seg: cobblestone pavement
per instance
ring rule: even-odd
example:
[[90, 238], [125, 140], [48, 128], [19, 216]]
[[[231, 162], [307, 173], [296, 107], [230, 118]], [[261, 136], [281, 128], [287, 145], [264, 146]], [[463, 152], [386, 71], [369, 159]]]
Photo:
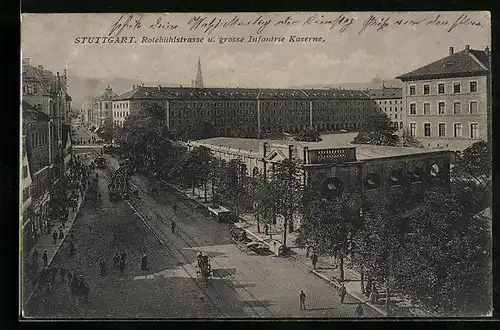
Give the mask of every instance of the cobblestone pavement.
[[[70, 318], [182, 318], [299, 317], [303, 318], [314, 317], [330, 318], [335, 317], [354, 317], [356, 301], [348, 299], [341, 305], [337, 292], [331, 286], [289, 260], [268, 255], [246, 254], [229, 241], [228, 225], [215, 222], [206, 214], [206, 210], [175, 190], [165, 186], [160, 196], [153, 197], [143, 192], [128, 202], [122, 200], [116, 204], [109, 202], [104, 175], [100, 175], [99, 183], [103, 199], [102, 205], [95, 203], [91, 193], [82, 205], [82, 213], [73, 226], [76, 238], [76, 255], [71, 258], [67, 241], [60, 249], [53, 262], [56, 267], [63, 266], [75, 273], [81, 274], [90, 282], [91, 292], [88, 300], [71, 294], [67, 282], [55, 284], [51, 292], [46, 292], [41, 286], [25, 308], [25, 315], [29, 317]], [[196, 276], [196, 254], [200, 251], [210, 255], [214, 277], [206, 282]], [[113, 267], [112, 256], [123, 249], [127, 252], [127, 267], [123, 276]], [[147, 253], [150, 266], [148, 271], [140, 271], [140, 260], [143, 253]], [[135, 176], [132, 181], [145, 192], [148, 182], [144, 177]], [[101, 258], [106, 259], [108, 274], [104, 277], [100, 277], [98, 263]], [[304, 290], [307, 296], [305, 311], [299, 308], [299, 290]], [[174, 234], [171, 230], [172, 220], [177, 224]], [[174, 202], [177, 206], [177, 211], [172, 210]], [[374, 316], [371, 311], [367, 310], [368, 316]]]

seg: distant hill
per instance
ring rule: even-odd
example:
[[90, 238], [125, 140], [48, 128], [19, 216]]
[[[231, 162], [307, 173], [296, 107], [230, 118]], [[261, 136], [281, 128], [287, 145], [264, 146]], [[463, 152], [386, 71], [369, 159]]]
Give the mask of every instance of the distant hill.
[[390, 79], [384, 80], [376, 78], [369, 82], [342, 83], [328, 84], [316, 84], [296, 86], [294, 88], [311, 89], [336, 88], [351, 89], [355, 90], [372, 89], [376, 89], [381, 88], [383, 84], [386, 87], [396, 87], [400, 88], [404, 84], [400, 80], [396, 79]]
[[115, 93], [119, 95], [124, 93], [132, 89], [134, 85], [139, 85], [143, 82], [145, 86], [154, 86], [159, 85], [167, 87], [168, 86], [179, 86], [179, 84], [168, 84], [164, 82], [148, 82], [137, 79], [115, 78], [101, 79], [85, 78], [74, 76], [68, 76], [68, 91], [72, 99], [72, 108], [76, 109], [80, 109], [84, 103], [99, 95], [103, 94], [106, 88], [109, 84]]

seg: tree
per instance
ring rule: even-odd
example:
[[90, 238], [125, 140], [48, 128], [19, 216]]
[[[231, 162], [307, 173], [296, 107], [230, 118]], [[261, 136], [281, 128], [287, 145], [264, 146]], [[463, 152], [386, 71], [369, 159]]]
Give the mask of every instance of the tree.
[[220, 200], [222, 198], [223, 184], [224, 179], [227, 172], [227, 163], [222, 159], [214, 158], [211, 164], [210, 177], [211, 184], [212, 188], [212, 197], [213, 207], [216, 207], [216, 205]]
[[257, 176], [253, 181], [253, 193], [252, 200], [254, 200], [255, 206], [255, 211], [257, 222], [258, 232], [260, 232], [260, 223], [261, 219], [265, 223], [269, 225], [276, 219], [277, 213], [277, 207], [276, 203], [277, 197], [275, 195], [277, 191], [271, 182], [266, 181], [263, 177]]
[[459, 155], [455, 165], [452, 169], [451, 173], [454, 179], [461, 181], [465, 181], [474, 180], [478, 185], [485, 186], [490, 184], [491, 180], [491, 155], [489, 147], [487, 143], [483, 141], [478, 141], [467, 148]]
[[247, 199], [248, 195], [248, 183], [247, 168], [241, 159], [237, 158], [229, 161], [225, 169], [225, 174], [222, 178], [220, 193], [221, 193], [223, 200], [230, 202], [234, 206], [236, 211], [236, 215], [239, 216], [240, 207], [243, 202]]
[[346, 193], [332, 197], [326, 197], [320, 190], [309, 187], [304, 193], [301, 207], [302, 223], [296, 242], [302, 246], [312, 246], [317, 254], [327, 254], [338, 257], [340, 261], [340, 280], [344, 281], [344, 258], [349, 254], [350, 246], [350, 239], [353, 232], [356, 199], [354, 195]]
[[174, 133], [176, 137], [180, 140], [186, 141], [191, 140], [197, 140], [210, 138], [216, 136], [215, 126], [211, 121], [204, 119], [195, 119], [183, 122], [176, 130]]
[[423, 148], [424, 146], [412, 135], [410, 133], [407, 129], [404, 129], [403, 132], [402, 139], [401, 137], [402, 146], [404, 147]]
[[120, 152], [124, 157], [130, 158], [135, 168], [146, 174], [167, 178], [175, 165], [183, 154], [179, 145], [175, 143], [173, 135], [169, 130], [164, 119], [163, 113], [163, 109], [157, 105], [151, 105], [140, 111], [132, 114], [126, 118], [121, 134], [116, 139], [119, 146]]
[[363, 207], [363, 224], [360, 230], [356, 232], [353, 239], [355, 244], [354, 259], [359, 262], [363, 274], [367, 274], [372, 279], [380, 281], [384, 283], [386, 288], [386, 306], [389, 306], [391, 287], [395, 287], [395, 270], [399, 268], [398, 263], [400, 259], [401, 249], [401, 241], [406, 231], [405, 224], [400, 217], [401, 211], [397, 200], [389, 201], [388, 199], [379, 197], [373, 200], [365, 200]]
[[312, 142], [318, 142], [322, 141], [322, 137], [321, 139], [320, 134], [318, 131], [310, 130], [304, 130], [300, 132], [295, 136], [295, 140], [299, 141]]
[[353, 143], [360, 144], [368, 144], [390, 146], [397, 146], [399, 141], [398, 136], [394, 134], [397, 129], [392, 125], [392, 123], [386, 114], [381, 112], [376, 114], [369, 116], [363, 124], [358, 135], [354, 138]]
[[109, 118], [106, 118], [101, 129], [100, 134], [99, 134], [102, 139], [107, 142], [111, 142], [114, 136], [114, 129], [115, 131], [114, 125], [112, 119], [108, 117]]
[[405, 241], [404, 258], [400, 258], [402, 264], [400, 268], [399, 283], [400, 288], [413, 295], [417, 299], [437, 312], [447, 315], [474, 315], [489, 313], [491, 309], [491, 220], [481, 213], [470, 213], [470, 205], [462, 203], [469, 196], [462, 191], [449, 191], [444, 188], [437, 187], [428, 191], [424, 202], [419, 209], [410, 216], [406, 221], [410, 223], [409, 234]]
[[303, 186], [299, 169], [296, 162], [289, 159], [285, 159], [282, 161], [273, 165], [274, 169], [270, 169], [270, 186], [274, 191], [270, 194], [275, 198], [276, 212], [284, 217], [284, 229], [283, 245], [286, 249], [287, 229], [291, 232], [293, 231], [293, 216], [298, 212], [303, 195]]

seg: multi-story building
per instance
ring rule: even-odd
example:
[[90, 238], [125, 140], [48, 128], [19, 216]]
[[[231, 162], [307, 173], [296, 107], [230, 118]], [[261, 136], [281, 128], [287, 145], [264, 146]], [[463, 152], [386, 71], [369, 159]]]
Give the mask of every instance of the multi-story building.
[[[23, 231], [26, 237], [25, 247], [33, 243], [41, 232], [47, 227], [47, 210], [49, 198], [49, 189], [56, 173], [50, 171], [51, 162], [53, 150], [50, 142], [52, 129], [53, 125], [48, 115], [37, 109], [32, 105], [25, 101], [22, 102], [23, 138], [23, 160], [22, 169], [23, 191]], [[24, 206], [29, 200], [29, 205]]]
[[403, 129], [405, 120], [405, 107], [403, 103], [402, 92], [401, 88], [388, 87], [382, 86], [382, 89], [373, 89], [369, 90], [370, 97], [380, 109], [380, 110], [386, 114], [396, 128]]
[[32, 105], [38, 110], [48, 115], [52, 123], [50, 135], [51, 151], [51, 168], [57, 173], [54, 177], [54, 182], [58, 180], [56, 179], [65, 172], [62, 167], [63, 137], [63, 126], [70, 126], [71, 102], [71, 98], [68, 94], [67, 87], [67, 76], [66, 69], [61, 76], [58, 71], [55, 75], [50, 71], [40, 65], [36, 66], [31, 65], [29, 57], [22, 60], [22, 99]]
[[117, 94], [113, 92], [112, 88], [108, 84], [107, 89], [106, 87], [105, 92], [94, 99], [92, 105], [92, 112], [93, 112], [92, 116], [93, 124], [97, 127], [103, 126], [105, 121], [113, 118], [112, 112], [112, 108], [113, 98], [117, 96]]
[[293, 133], [308, 129], [322, 131], [357, 130], [367, 117], [378, 110], [374, 102], [366, 92], [362, 91], [335, 89], [261, 89], [215, 88], [151, 87], [135, 86], [132, 90], [115, 98], [113, 102], [113, 119], [118, 125], [122, 125], [125, 118], [129, 115], [144, 108], [155, 105], [163, 109], [166, 122], [170, 129], [175, 130], [181, 127], [199, 124], [200, 120], [212, 122], [218, 135], [257, 137], [284, 132]]
[[479, 140], [488, 140], [491, 135], [490, 121], [491, 107], [491, 91], [490, 54], [488, 46], [483, 50], [473, 50], [467, 45], [464, 50], [455, 53], [453, 47], [450, 47], [449, 55], [437, 61], [397, 77], [405, 83], [403, 90], [403, 101], [406, 105], [406, 124], [411, 134], [421, 140], [426, 147], [447, 147], [451, 149], [460, 150]]
[[204, 146], [210, 149], [215, 157], [229, 161], [236, 158], [242, 160], [246, 167], [247, 175], [253, 177], [261, 174], [265, 179], [268, 172], [276, 163], [288, 158], [294, 159], [298, 162], [303, 177], [302, 182], [320, 188], [327, 195], [341, 193], [345, 191], [359, 196], [360, 202], [367, 199], [376, 200], [383, 196], [390, 198], [398, 197], [404, 200], [413, 200], [431, 186], [438, 184], [447, 184], [449, 180], [450, 154], [448, 150], [441, 150], [422, 148], [410, 148], [338, 143], [334, 141], [309, 142], [251, 139], [241, 138], [219, 137], [188, 142], [188, 149]]

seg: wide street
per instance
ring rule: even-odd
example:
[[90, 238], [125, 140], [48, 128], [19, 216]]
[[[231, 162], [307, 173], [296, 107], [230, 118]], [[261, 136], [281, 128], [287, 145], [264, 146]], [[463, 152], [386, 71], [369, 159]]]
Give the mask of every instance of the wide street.
[[[69, 256], [69, 242], [65, 242], [54, 259], [52, 266], [65, 268], [83, 275], [91, 285], [89, 300], [71, 294], [67, 282], [63, 284], [58, 280], [50, 293], [39, 287], [25, 307], [25, 316], [51, 318], [252, 318], [286, 317], [317, 318], [333, 318], [354, 317], [357, 302], [349, 298], [342, 304], [335, 288], [290, 260], [272, 255], [250, 255], [231, 243], [228, 224], [217, 223], [209, 217], [203, 207], [167, 185], [163, 186], [160, 196], [152, 197], [147, 191], [147, 179], [139, 175], [132, 177], [132, 181], [141, 191], [138, 196], [126, 201], [112, 202], [108, 199], [106, 171], [99, 171], [99, 189], [102, 195], [102, 203], [95, 201], [93, 193], [88, 193], [73, 226], [76, 239], [76, 256]], [[206, 282], [196, 274], [196, 255], [200, 251], [210, 256], [214, 277]], [[127, 265], [123, 276], [113, 265], [112, 258], [115, 253], [124, 250], [127, 254]], [[106, 260], [108, 273], [104, 278], [99, 275], [99, 259]], [[299, 308], [299, 295], [301, 289], [307, 294], [305, 311]], [[140, 263], [143, 254], [148, 255], [149, 271], [140, 271]], [[379, 315], [365, 306], [365, 315], [375, 317]], [[176, 222], [175, 234], [171, 230], [171, 221]], [[172, 210], [175, 203], [178, 211]]]

